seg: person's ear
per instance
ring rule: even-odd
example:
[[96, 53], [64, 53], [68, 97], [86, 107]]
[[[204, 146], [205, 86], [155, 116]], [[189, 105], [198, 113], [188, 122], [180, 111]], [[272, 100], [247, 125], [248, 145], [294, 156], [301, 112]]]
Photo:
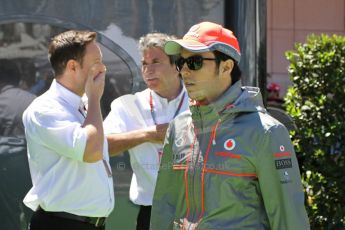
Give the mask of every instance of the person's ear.
[[220, 73], [223, 76], [229, 77], [232, 70], [234, 66], [234, 61], [230, 59], [229, 59], [225, 61], [222, 61], [220, 64], [220, 69], [219, 67]]
[[66, 66], [66, 70], [70, 71], [71, 72], [75, 72], [77, 70], [79, 63], [76, 61], [72, 59], [71, 59], [67, 62]]

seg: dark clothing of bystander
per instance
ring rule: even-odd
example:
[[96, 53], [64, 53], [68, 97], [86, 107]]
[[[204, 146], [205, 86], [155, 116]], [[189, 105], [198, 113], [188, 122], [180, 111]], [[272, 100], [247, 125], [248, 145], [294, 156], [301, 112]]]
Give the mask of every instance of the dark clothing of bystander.
[[25, 208], [22, 202], [27, 190], [32, 186], [31, 182], [26, 152], [26, 144], [24, 136], [24, 127], [22, 121], [22, 116], [23, 112], [34, 99], [36, 96], [15, 86], [14, 84], [9, 84], [3, 83], [3, 86], [0, 86], [0, 181], [0, 217], [1, 215], [0, 229], [13, 230], [18, 230], [26, 227], [30, 214], [29, 209]]
[[6, 85], [1, 88], [0, 93], [0, 136], [24, 136], [24, 127], [22, 121], [22, 115], [24, 111], [28, 106], [36, 97], [34, 94], [30, 93], [12, 85]]

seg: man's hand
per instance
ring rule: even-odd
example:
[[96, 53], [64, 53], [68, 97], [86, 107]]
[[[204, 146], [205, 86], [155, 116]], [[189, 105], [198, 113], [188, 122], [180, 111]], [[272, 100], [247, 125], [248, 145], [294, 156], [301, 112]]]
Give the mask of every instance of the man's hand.
[[128, 132], [113, 134], [108, 134], [107, 136], [108, 144], [108, 148], [110, 156], [114, 156], [118, 155], [124, 151], [146, 142], [156, 143], [161, 144], [164, 142], [165, 136], [168, 126], [167, 122], [166, 124], [162, 124], [141, 129]]
[[102, 159], [103, 155], [103, 147], [104, 139], [103, 122], [100, 106], [100, 100], [104, 90], [106, 68], [101, 62], [92, 66], [89, 71], [86, 82], [85, 87], [85, 92], [87, 96], [88, 100], [88, 112], [85, 120], [82, 127], [85, 127], [87, 134], [87, 143], [85, 149], [84, 156], [83, 160], [90, 163], [98, 161]]
[[98, 64], [93, 65], [88, 72], [87, 80], [85, 86], [85, 92], [88, 98], [94, 98], [100, 100], [102, 96], [104, 91], [105, 79], [106, 68], [104, 64], [100, 63], [96, 63]]
[[152, 126], [147, 129], [148, 133], [149, 141], [155, 143], [163, 143], [165, 138], [166, 132], [169, 124], [167, 123], [163, 124], [159, 124], [155, 126]]

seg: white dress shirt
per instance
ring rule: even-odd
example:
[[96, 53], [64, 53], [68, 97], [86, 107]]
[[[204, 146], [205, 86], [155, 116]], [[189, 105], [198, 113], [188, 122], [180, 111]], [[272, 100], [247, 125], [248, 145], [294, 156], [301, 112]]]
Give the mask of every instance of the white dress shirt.
[[[33, 184], [33, 186], [24, 199], [25, 205], [35, 211], [40, 206], [47, 211], [60, 211], [67, 212], [82, 216], [97, 217], [105, 217], [109, 215], [114, 206], [114, 190], [112, 177], [108, 175], [102, 160], [94, 163], [89, 163], [83, 162], [84, 151], [86, 146], [87, 134], [85, 129], [81, 127], [85, 119], [83, 113], [79, 109], [81, 102], [81, 97], [68, 90], [54, 80], [49, 90], [35, 100], [25, 111], [23, 117], [27, 141], [29, 165]], [[104, 143], [103, 157], [106, 163], [109, 167], [109, 157], [106, 139]]]
[[[152, 95], [154, 110], [154, 114], [157, 124], [169, 123], [174, 117], [175, 112], [176, 112], [183, 97], [183, 103], [179, 111], [179, 113], [189, 109], [188, 96], [185, 88], [182, 89], [178, 97], [173, 100], [169, 101], [165, 98], [161, 97], [153, 91], [149, 89], [139, 92], [134, 95], [125, 95], [114, 100], [111, 105], [111, 110], [104, 122], [104, 128], [105, 134], [118, 133], [127, 132], [155, 125], [151, 112], [150, 103], [150, 93]], [[152, 201], [158, 172], [159, 168], [160, 154], [162, 151], [162, 145], [148, 142], [146, 142], [128, 150], [130, 156], [130, 160], [133, 172], [130, 189], [130, 200], [137, 205], [152, 205]]]

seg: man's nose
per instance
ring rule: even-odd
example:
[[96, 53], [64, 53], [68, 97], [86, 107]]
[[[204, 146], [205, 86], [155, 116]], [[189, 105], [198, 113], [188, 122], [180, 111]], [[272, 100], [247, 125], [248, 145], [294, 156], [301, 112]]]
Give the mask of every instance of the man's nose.
[[148, 73], [153, 72], [154, 68], [153, 65], [149, 64], [144, 65], [142, 67], [142, 71], [146, 73]]
[[101, 67], [100, 68], [102, 72], [106, 72], [107, 70], [107, 68], [105, 64], [103, 63], [101, 63]]
[[187, 66], [183, 65], [183, 66], [180, 72], [180, 76], [181, 76], [184, 81], [185, 79], [190, 77], [191, 73], [191, 72]]
[[180, 66], [181, 70], [180, 68], [180, 73], [182, 77], [187, 76], [189, 76], [191, 71], [190, 70], [185, 62], [182, 66], [181, 68]]

